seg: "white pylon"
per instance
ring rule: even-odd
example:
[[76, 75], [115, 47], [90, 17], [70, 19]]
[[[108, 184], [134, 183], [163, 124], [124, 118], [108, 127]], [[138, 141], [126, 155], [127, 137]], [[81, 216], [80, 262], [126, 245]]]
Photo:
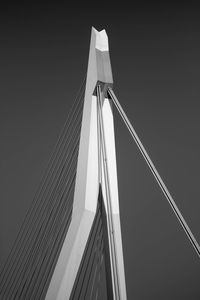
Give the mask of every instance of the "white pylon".
[[[106, 151], [107, 171], [109, 179], [110, 200], [114, 239], [115, 246], [119, 294], [117, 299], [114, 294], [114, 299], [126, 300], [126, 292], [124, 266], [123, 257], [119, 208], [116, 157], [115, 146], [114, 127], [112, 110], [109, 99], [106, 98], [106, 89], [113, 84], [112, 74], [109, 54], [108, 39], [105, 30], [99, 32], [92, 27], [85, 95], [81, 131], [75, 188], [72, 217], [70, 225], [58, 259], [48, 290], [46, 296], [46, 300], [65, 300], [70, 298], [71, 292], [76, 278], [96, 212], [100, 181], [99, 174], [99, 168], [103, 168], [103, 162], [99, 162], [99, 144], [96, 88], [97, 84], [101, 83], [102, 91], [101, 90], [102, 104], [102, 118], [104, 129], [104, 138]], [[105, 202], [106, 213], [108, 213], [105, 175], [102, 175], [102, 188], [103, 198]]]

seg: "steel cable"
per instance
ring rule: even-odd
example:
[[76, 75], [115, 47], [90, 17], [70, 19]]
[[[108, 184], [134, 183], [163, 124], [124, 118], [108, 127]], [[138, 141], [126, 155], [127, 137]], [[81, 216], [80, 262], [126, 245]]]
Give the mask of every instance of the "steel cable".
[[[21, 271], [22, 273], [24, 268], [24, 271], [25, 269], [27, 275], [21, 278], [19, 272], [16, 279], [19, 283], [20, 281], [19, 290], [22, 285], [24, 280], [26, 280], [26, 277], [29, 277], [29, 275], [34, 267], [34, 265], [31, 265], [31, 260], [35, 265], [35, 262], [38, 256], [40, 258], [38, 251], [42, 252], [41, 247], [44, 243], [45, 246], [45, 240], [47, 244], [48, 243], [49, 231], [51, 234], [51, 230], [54, 226], [55, 218], [57, 217], [58, 211], [59, 210], [61, 210], [61, 212], [65, 212], [61, 209], [63, 209], [62, 205], [65, 200], [66, 195], [67, 197], [66, 191], [70, 188], [72, 179], [70, 182], [71, 177], [74, 178], [74, 175], [76, 171], [76, 162], [72, 170], [69, 170], [65, 176], [67, 181], [68, 178], [69, 183], [65, 184], [64, 188], [62, 188], [61, 193], [56, 199], [54, 206], [52, 206], [51, 210], [47, 216], [43, 225], [42, 231], [40, 232], [35, 240], [35, 244], [28, 256], [27, 258], [26, 265], [22, 264], [23, 269]], [[70, 164], [74, 163], [73, 159]], [[25, 288], [26, 286], [28, 281], [26, 281], [26, 283]], [[61, 197], [62, 201], [59, 201]]]
[[[8, 269], [7, 267], [7, 271], [6, 268], [4, 268], [3, 273], [4, 271], [3, 275], [4, 273], [4, 282], [3, 282], [5, 285], [6, 280], [8, 283], [7, 279], [9, 279], [9, 275], [8, 277], [10, 269], [12, 269], [12, 266], [10, 262]], [[32, 210], [30, 210], [27, 215], [27, 217], [29, 213], [30, 215], [30, 211], [32, 212], [33, 209], [33, 207], [31, 207]], [[12, 248], [10, 256], [12, 255], [14, 251], [13, 250]], [[21, 253], [18, 248], [18, 257]], [[20, 234], [18, 236], [18, 243], [19, 245], [19, 240]], [[6, 275], [5, 277], [5, 272], [6, 274], [5, 269], [7, 272], [7, 277]], [[64, 135], [66, 135], [67, 132], [66, 131]], [[27, 231], [28, 233], [29, 231], [26, 227]], [[80, 101], [81, 97], [80, 97], [79, 101], [77, 103]], [[26, 222], [23, 222], [23, 226], [24, 224]], [[14, 262], [16, 263], [16, 259]], [[72, 113], [71, 117], [73, 115]], [[56, 152], [59, 153], [59, 151]], [[53, 165], [53, 163], [50, 164]], [[79, 107], [80, 109], [80, 104]], [[62, 140], [62, 142], [61, 145], [63, 142]], [[44, 188], [44, 183], [43, 186]], [[39, 197], [38, 199], [40, 199]], [[4, 284], [3, 286], [4, 288]], [[54, 160], [55, 162], [55, 159]], [[41, 190], [42, 192], [42, 189]], [[12, 263], [12, 260], [11, 261]]]
[[150, 158], [147, 152], [134, 129], [125, 113], [111, 88], [108, 88], [108, 93], [111, 98], [124, 122], [130, 133], [138, 148], [145, 160], [158, 184], [171, 207], [173, 211], [181, 225], [198, 256], [200, 259], [200, 247], [197, 241], [185, 220], [167, 188], [158, 172]]
[[[26, 243], [25, 247], [24, 248], [23, 250], [22, 248], [23, 252], [19, 254], [24, 254], [22, 253], [25, 252], [26, 252], [26, 248], [27, 250], [29, 245], [30, 247], [30, 245]], [[39, 224], [41, 223], [38, 222], [38, 218], [37, 218], [35, 223], [37, 223], [35, 224], [38, 225], [38, 226], [37, 226], [36, 227], [35, 230], [36, 232], [36, 228], [40, 225]], [[25, 258], [21, 255], [20, 255], [19, 259], [20, 257], [22, 261], [24, 259]], [[30, 233], [29, 236], [30, 239], [31, 235], [31, 234], [29, 230], [26, 232]], [[42, 208], [41, 211], [42, 212], [44, 213], [44, 211]], [[32, 244], [34, 242], [33, 240]], [[16, 261], [15, 262], [16, 264]]]
[[[0, 285], [2, 282], [2, 277], [4, 276], [5, 270], [5, 269], [9, 267], [10, 261], [9, 261], [11, 256], [18, 244], [20, 240], [20, 236], [22, 235], [25, 228], [26, 228], [25, 224], [27, 220], [29, 215], [31, 215], [32, 211], [32, 210], [37, 202], [37, 198], [39, 193], [40, 193], [44, 186], [44, 184], [47, 179], [54, 160], [57, 154], [57, 152], [62, 144], [63, 135], [67, 134], [66, 133], [66, 127], [69, 122], [70, 118], [68, 119], [67, 119], [60, 134], [57, 142], [47, 164], [47, 166], [43, 175], [42, 178], [40, 185], [35, 195], [31, 204], [31, 206], [27, 211], [26, 215], [23, 221], [12, 248], [1, 271], [0, 276]], [[77, 104], [77, 99], [79, 103], [81, 90], [83, 89], [86, 78], [87, 77], [85, 77], [78, 92], [72, 107], [71, 112]], [[71, 118], [71, 116], [73, 115], [69, 114]]]

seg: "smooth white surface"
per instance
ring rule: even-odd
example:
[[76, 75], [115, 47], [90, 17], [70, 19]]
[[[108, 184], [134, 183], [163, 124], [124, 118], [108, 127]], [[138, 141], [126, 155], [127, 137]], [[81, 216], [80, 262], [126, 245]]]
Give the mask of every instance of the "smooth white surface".
[[96, 31], [96, 29], [94, 29], [96, 32], [96, 49], [100, 50], [101, 51], [109, 51], [108, 44], [108, 38], [105, 30], [99, 31], [101, 32]]
[[96, 96], [92, 96], [91, 110], [90, 131], [89, 141], [88, 154], [87, 174], [86, 183], [85, 205], [85, 209], [91, 211], [95, 213], [96, 212], [96, 208], [99, 189], [99, 185], [98, 158], [98, 146], [97, 125], [97, 101]]
[[116, 159], [115, 142], [114, 129], [114, 125], [112, 109], [110, 105], [109, 100], [105, 97], [102, 109], [103, 121], [104, 125], [104, 129], [106, 148], [107, 161], [109, 177], [110, 189], [111, 194], [112, 212], [114, 214], [119, 214], [119, 209], [118, 188], [118, 183], [117, 174]]

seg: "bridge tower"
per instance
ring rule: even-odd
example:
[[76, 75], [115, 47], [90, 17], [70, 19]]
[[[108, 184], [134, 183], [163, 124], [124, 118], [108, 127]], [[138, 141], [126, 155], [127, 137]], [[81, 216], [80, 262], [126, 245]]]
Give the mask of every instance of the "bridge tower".
[[125, 113], [112, 88], [113, 82], [109, 51], [108, 40], [105, 30], [99, 32], [92, 27], [87, 75], [72, 108], [71, 112], [64, 126], [54, 150], [51, 156], [38, 190], [25, 217], [16, 239], [0, 274], [0, 299], [5, 300], [74, 300], [78, 299], [95, 300], [126, 300], [126, 289], [121, 230], [118, 190], [113, 113], [111, 103], [115, 106], [149, 168], [195, 251], [200, 259], [200, 246], [185, 220], [161, 177]]
[[[107, 89], [113, 85], [113, 80], [109, 52], [108, 38], [105, 29], [99, 32], [92, 27], [86, 84], [79, 149], [72, 216], [70, 225], [59, 256], [45, 299], [50, 300], [82, 299], [81, 295], [81, 291], [88, 282], [84, 283], [84, 278], [87, 277], [87, 268], [90, 263], [87, 251], [88, 246], [92, 248], [91, 244], [95, 245], [95, 240], [97, 233], [91, 237], [92, 232], [99, 221], [97, 215], [99, 211], [102, 227], [100, 234], [102, 236], [103, 252], [105, 259], [106, 286], [108, 298], [116, 300], [122, 299], [126, 300], [126, 290], [120, 220], [117, 175], [115, 144], [114, 126], [111, 102], [108, 98]], [[92, 278], [96, 277], [97, 269], [94, 267], [93, 273]], [[90, 293], [91, 299], [96, 299], [97, 295], [93, 295], [91, 290]], [[90, 254], [97, 251], [97, 247], [93, 247]], [[87, 265], [84, 266], [84, 260], [87, 260]], [[88, 299], [85, 291], [84, 299]], [[93, 289], [94, 281], [90, 288]]]

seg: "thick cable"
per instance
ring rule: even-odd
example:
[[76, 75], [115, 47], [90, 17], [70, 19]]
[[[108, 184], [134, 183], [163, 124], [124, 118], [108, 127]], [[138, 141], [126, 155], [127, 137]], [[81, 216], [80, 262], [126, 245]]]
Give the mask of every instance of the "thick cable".
[[140, 140], [137, 134], [125, 113], [111, 88], [108, 88], [108, 93], [116, 107], [125, 124], [131, 135], [142, 155], [150, 169], [153, 175], [162, 191], [164, 195], [171, 207], [181, 225], [185, 232], [188, 238], [196, 252], [199, 258], [200, 258], [200, 247], [196, 239], [193, 234], [182, 215], [180, 211], [172, 197], [169, 191], [164, 183], [155, 166], [151, 160], [146, 150]]

